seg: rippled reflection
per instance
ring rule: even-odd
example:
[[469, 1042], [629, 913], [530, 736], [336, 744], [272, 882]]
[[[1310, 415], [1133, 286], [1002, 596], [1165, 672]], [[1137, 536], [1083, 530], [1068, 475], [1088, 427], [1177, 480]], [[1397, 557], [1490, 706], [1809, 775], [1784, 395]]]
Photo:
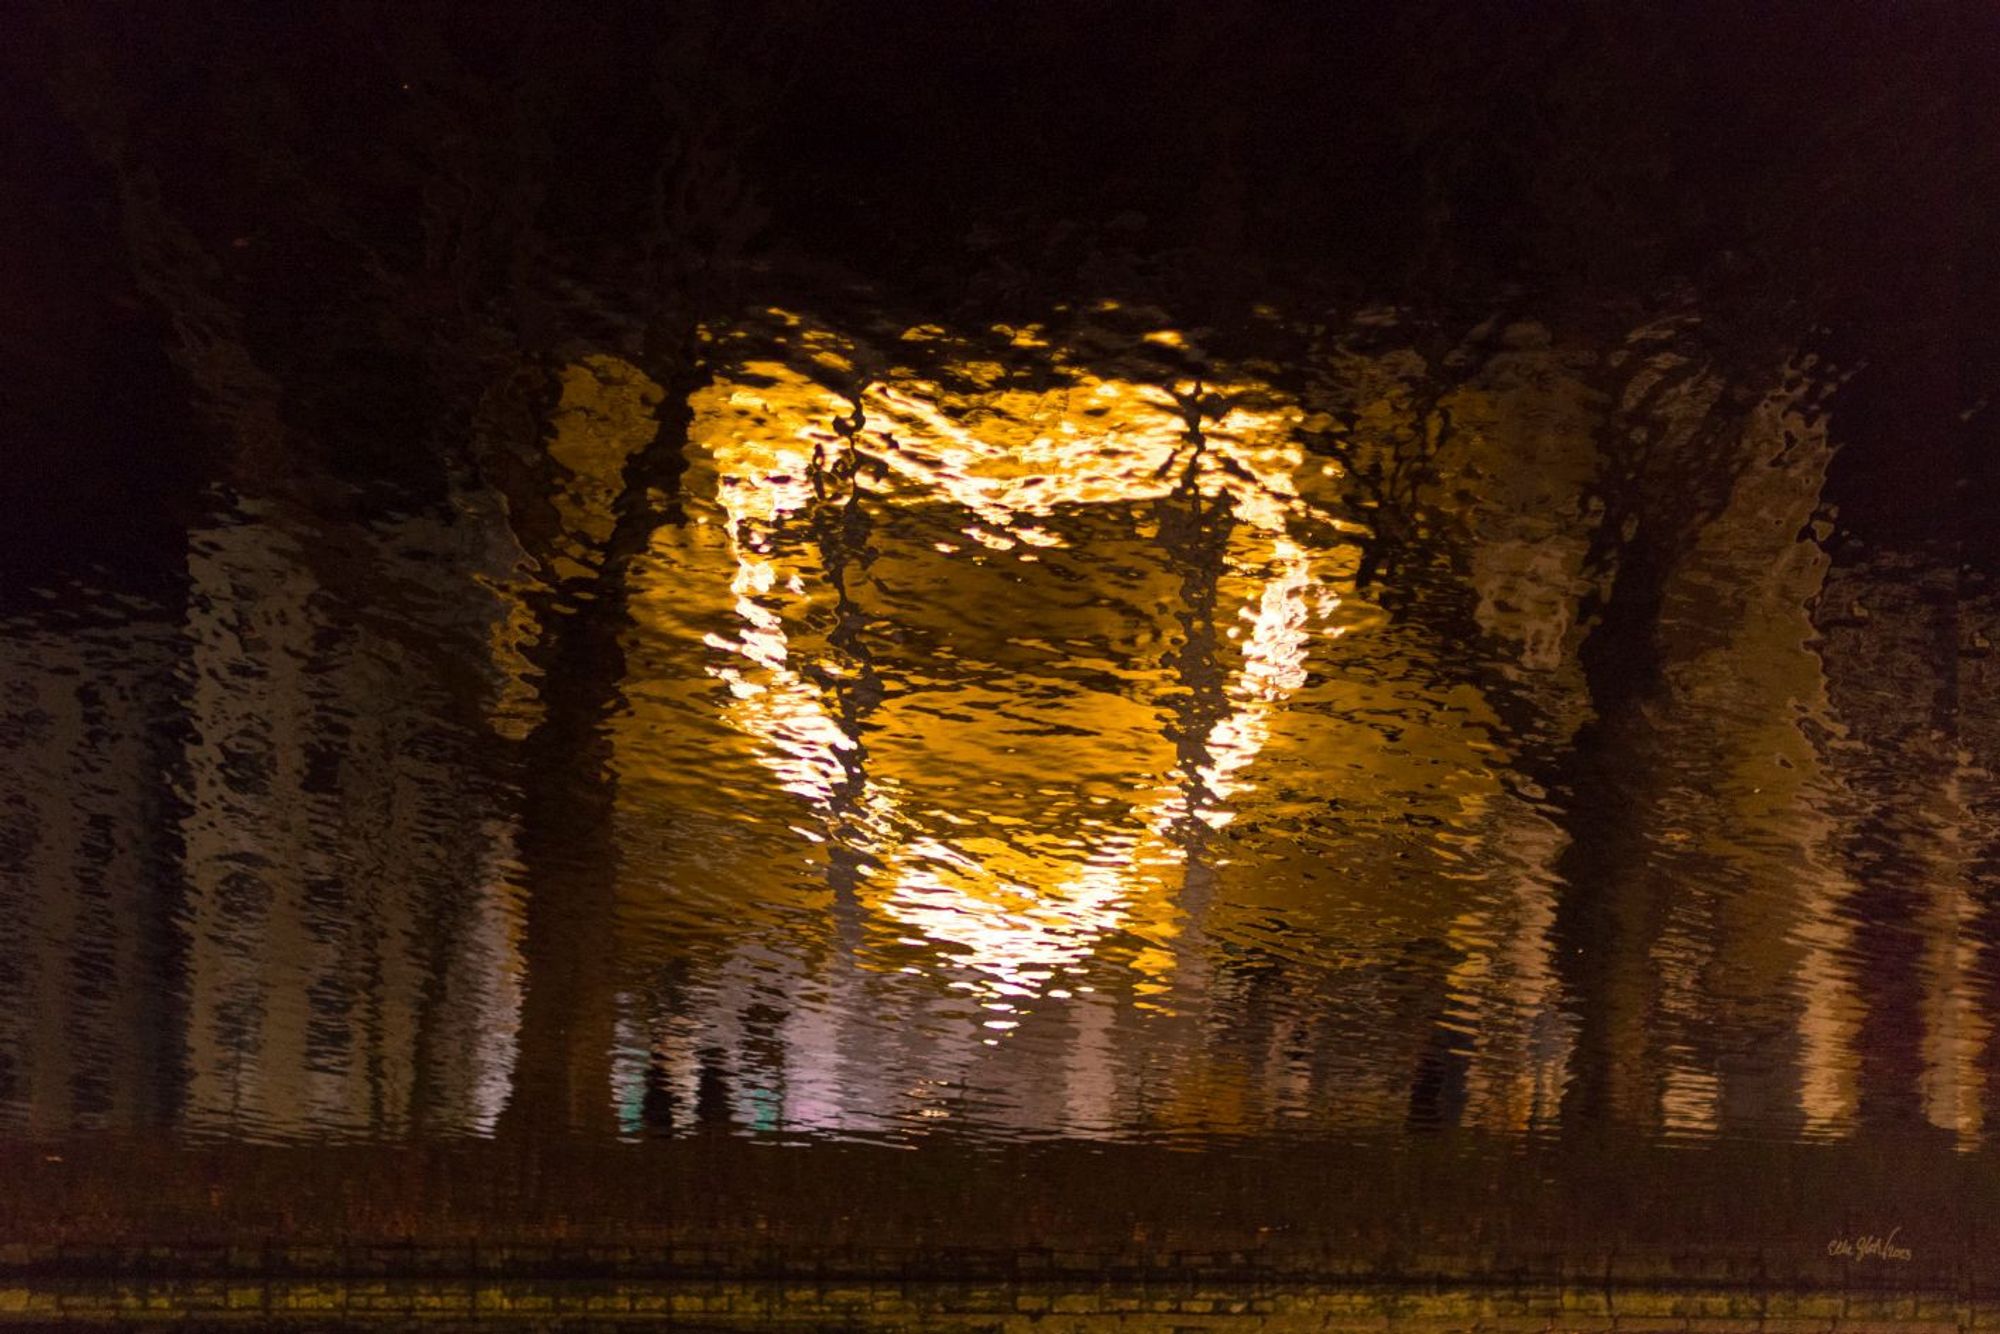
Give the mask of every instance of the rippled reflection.
[[1682, 314], [1588, 345], [1499, 320], [1444, 349], [1403, 311], [1361, 311], [1336, 324], [1268, 320], [1273, 356], [1230, 365], [1160, 313], [1106, 303], [1045, 325], [966, 330], [766, 309], [714, 331], [670, 511], [634, 539], [629, 494], [662, 429], [665, 391], [614, 349], [584, 351], [554, 375], [536, 459], [459, 476], [450, 503], [339, 520], [281, 494], [218, 488], [171, 597], [54, 586], [0, 636], [0, 1110], [23, 1133], [160, 1125], [238, 1137], [736, 1133], [850, 1136], [1256, 1136], [1453, 1124], [1535, 1133], [1617, 1124], [1668, 1137], [1835, 1137], [1910, 1126], [1976, 1145], [1995, 1071], [1993, 857], [1992, 597], [1932, 552], [1837, 552], [1823, 499], [1838, 433], [1813, 364], [1724, 365]]

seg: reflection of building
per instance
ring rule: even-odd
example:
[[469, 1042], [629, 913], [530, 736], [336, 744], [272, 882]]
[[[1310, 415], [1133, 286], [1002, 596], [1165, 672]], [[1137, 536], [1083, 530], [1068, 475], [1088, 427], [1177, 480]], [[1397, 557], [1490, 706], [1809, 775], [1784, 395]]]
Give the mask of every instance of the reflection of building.
[[[699, 395], [679, 523], [630, 566], [620, 614], [593, 619], [631, 463], [655, 439], [658, 387], [609, 355], [569, 366], [547, 456], [550, 491], [514, 515], [548, 581], [522, 600], [479, 512], [322, 529], [253, 501], [191, 533], [185, 614], [105, 631], [24, 621], [0, 646], [0, 1107], [38, 1130], [181, 1116], [200, 1130], [262, 1136], [490, 1131], [503, 1104], [527, 1124], [567, 1134], [614, 1105], [626, 1131], [900, 1135], [959, 1126], [1084, 1137], [1450, 1125], [1537, 1132], [1581, 1114], [1649, 1134], [1846, 1134], [1882, 1122], [1982, 1135], [1994, 1072], [1991, 772], [2000, 732], [1964, 658], [1939, 677], [1939, 645], [1978, 646], [1956, 578], [1933, 563], [1882, 556], [1831, 568], [1811, 533], [1830, 454], [1826, 427], [1788, 390], [1733, 408], [1719, 369], [1648, 329], [1610, 371], [1524, 325], [1455, 382], [1405, 348], [1328, 355], [1294, 405], [1260, 381], [1188, 380], [1101, 346], [1087, 365], [1019, 330], [1022, 374], [920, 330], [910, 366], [841, 394], [815, 381], [880, 354], [779, 316], [781, 346]], [[1646, 649], [1658, 680], [1611, 717], [1581, 651], [1644, 513], [1682, 525], [1656, 545]], [[1700, 503], [1654, 494], [1720, 449]], [[494, 733], [533, 789], [499, 792]], [[1654, 488], [1615, 522], [1601, 493]]]
[[0, 1123], [37, 1133], [157, 1122], [172, 1113], [176, 1076], [158, 1053], [172, 1039], [173, 1007], [163, 1002], [174, 960], [171, 798], [164, 780], [173, 729], [176, 639], [164, 614], [135, 609], [125, 623], [77, 625], [23, 618], [0, 625]]
[[507, 834], [466, 781], [471, 738], [452, 734], [447, 699], [417, 655], [452, 651], [450, 622], [432, 618], [454, 592], [421, 584], [425, 549], [462, 563], [448, 530], [418, 518], [366, 535], [365, 588], [383, 604], [357, 608], [315, 572], [311, 539], [258, 506], [190, 534], [188, 815], [183, 822], [186, 892], [188, 1123], [254, 1135], [397, 1132], [419, 1120], [441, 1131], [488, 1129], [505, 1094], [517, 969], [506, 884]]
[[[413, 518], [372, 530], [309, 534], [253, 504], [191, 534], [184, 616], [142, 609], [121, 625], [17, 625], [0, 642], [0, 817], [6, 832], [0, 871], [0, 1107], [32, 1131], [176, 1121], [199, 1129], [266, 1136], [486, 1128], [505, 1097], [518, 970], [506, 828], [469, 774], [468, 737], [453, 730], [445, 660], [465, 635], [483, 650], [484, 613], [451, 585], [478, 568], [462, 545], [470, 531]], [[315, 572], [346, 567], [370, 601], [358, 607]], [[478, 679], [477, 653], [460, 679]]]

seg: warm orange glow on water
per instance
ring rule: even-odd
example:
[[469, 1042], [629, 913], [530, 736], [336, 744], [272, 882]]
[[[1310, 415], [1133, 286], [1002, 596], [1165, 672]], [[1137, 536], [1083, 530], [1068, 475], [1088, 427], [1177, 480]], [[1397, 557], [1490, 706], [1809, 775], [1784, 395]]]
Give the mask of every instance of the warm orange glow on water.
[[[1274, 1118], [1391, 1123], [1409, 1110], [1398, 1064], [1424, 1059], [1415, 1030], [1387, 1068], [1309, 1067], [1193, 1039], [1242, 959], [1277, 958], [1304, 970], [1334, 1018], [1315, 1041], [1332, 1043], [1417, 978], [1439, 997], [1426, 1042], [1461, 1054], [1465, 1119], [1514, 1130], [1551, 1122], [1564, 1095], [1574, 1030], [1551, 949], [1565, 833], [1508, 781], [1498, 704], [1440, 643], [1395, 622], [1357, 581], [1369, 530], [1343, 465], [1302, 443], [1343, 414], [1363, 442], [1405, 434], [1414, 363], [1405, 352], [1336, 355], [1338, 397], [1293, 397], [1251, 374], [1191, 373], [1149, 358], [1191, 354], [1188, 336], [1154, 325], [1125, 352], [1081, 358], [1031, 328], [999, 331], [1034, 374], [935, 326], [908, 330], [883, 350], [775, 311], [731, 371], [696, 397], [683, 529], [662, 529], [641, 573], [618, 750], [628, 882], [622, 901], [635, 977], [655, 954], [717, 994], [807, 996], [826, 1012], [787, 1021], [789, 1124], [835, 1129], [894, 1123], [878, 1084], [908, 1083], [926, 1122], [956, 1116], [930, 1093], [1000, 1076], [972, 1052], [1020, 1041], [1043, 1073], [1059, 1046], [1067, 1110], [1023, 1114], [1076, 1129], [1128, 1119], [1247, 1131]], [[1430, 446], [1433, 486], [1478, 499], [1441, 512], [1462, 536], [1471, 615], [1555, 736], [1581, 723], [1573, 602], [1587, 586], [1587, 542], [1549, 516], [1586, 508], [1598, 404], [1527, 338], [1442, 402], [1458, 431]], [[1670, 1134], [1710, 1134], [1720, 1114], [1718, 1074], [1684, 1044], [1613, 1074], [1611, 1098]], [[1814, 964], [1756, 922], [1722, 964], [1759, 998], [1781, 993]], [[1642, 968], [1658, 968], [1663, 1012], [1698, 1003], [1706, 938], [1669, 919]], [[696, 1045], [746, 1040], [665, 1018], [652, 1036], [630, 1032], [693, 1098]], [[1148, 1112], [1130, 1102], [1149, 1061], [1175, 1069], [1172, 1095]], [[1819, 1089], [1841, 1062], [1806, 1025], [1804, 1088]], [[1384, 982], [1375, 971], [1413, 938], [1440, 943]], [[1812, 495], [1789, 471], [1757, 482], [1783, 496]], [[1756, 661], [1787, 671], [1784, 630]], [[1781, 675], [1755, 687], [1770, 698], [1799, 687]], [[1737, 555], [1762, 542], [1761, 529], [1728, 540]], [[1805, 596], [1789, 585], [1770, 594], [1781, 610]], [[1789, 722], [1768, 743], [1800, 753]], [[1128, 1072], [1085, 1075], [1091, 1059]]]
[[[1291, 362], [1222, 363], [1157, 310], [1103, 304], [1056, 327], [831, 326], [770, 309], [719, 330], [673, 489], [682, 516], [619, 535], [663, 419], [661, 386], [609, 350], [578, 357], [547, 384], [534, 439], [429, 511], [351, 523], [247, 495], [187, 531], [186, 600], [156, 607], [144, 632], [16, 618], [5, 642], [6, 874], [0, 1105], [38, 1132], [163, 1115], [196, 1132], [254, 1138], [509, 1133], [506, 1118], [593, 1134], [680, 1134], [694, 1127], [846, 1137], [1268, 1135], [1447, 1123], [1527, 1133], [1606, 1121], [1670, 1138], [1847, 1138], [1892, 1115], [1969, 1148], [1986, 1136], [1995, 1027], [1980, 873], [1991, 769], [1972, 735], [1946, 751], [1891, 669], [1830, 671], [1829, 661], [1904, 663], [1941, 641], [1924, 608], [1951, 605], [1943, 574], [1840, 570], [1816, 537], [1832, 440], [1801, 376], [1742, 406], [1669, 320], [1637, 329], [1612, 353], [1558, 347], [1538, 324], [1500, 329], [1469, 362], [1429, 360], [1386, 311], [1300, 337]], [[1652, 621], [1620, 651], [1653, 660], [1638, 688], [1585, 662], [1638, 533], [1682, 521], [1660, 541]], [[169, 992], [171, 1093], [147, 1085], [138, 1018]], [[1677, 472], [1727, 446], [1697, 505]]]
[[[1305, 457], [1283, 429], [1285, 412], [1228, 406], [1254, 386], [1207, 385], [1192, 425], [1168, 391], [1081, 374], [1057, 391], [965, 394], [911, 379], [866, 388], [858, 404], [787, 364], [753, 361], [698, 400], [689, 485], [698, 536], [662, 551], [662, 594], [684, 608], [697, 588], [727, 586], [731, 617], [701, 635], [718, 711], [780, 789], [800, 800], [804, 837], [843, 844], [864, 866], [860, 902], [885, 925], [975, 976], [988, 998], [1045, 996], [1109, 934], [1128, 929], [1161, 946], [1183, 929], [1172, 893], [1189, 853], [1188, 820], [1227, 825], [1272, 729], [1269, 715], [1305, 683], [1307, 644], [1338, 607], [1354, 561], [1335, 543], [1308, 552], [1289, 526], [1328, 527], [1299, 495]], [[1229, 530], [1212, 621], [1191, 631], [1174, 623], [1176, 507]], [[1193, 633], [1213, 660], [1218, 684], [1176, 754], [1169, 655]], [[1109, 544], [1120, 552], [1119, 603], [1094, 595], [1064, 608], [1062, 579]], [[902, 663], [897, 639], [934, 628], [947, 615], [954, 662]], [[863, 511], [868, 559], [828, 541], [828, 514], [847, 515]], [[1133, 955], [1156, 989], [1173, 955], [1151, 947]], [[1002, 607], [1046, 600], [1044, 613], [1003, 618]], [[884, 676], [889, 686], [859, 712], [852, 700]], [[981, 1021], [996, 1034], [1014, 1027], [1005, 1018]]]

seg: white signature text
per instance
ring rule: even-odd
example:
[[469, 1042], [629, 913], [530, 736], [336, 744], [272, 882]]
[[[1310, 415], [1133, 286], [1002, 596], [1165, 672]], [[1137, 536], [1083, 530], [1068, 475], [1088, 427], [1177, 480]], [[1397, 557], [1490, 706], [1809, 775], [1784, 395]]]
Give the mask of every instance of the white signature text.
[[1898, 1244], [1899, 1228], [1892, 1230], [1885, 1236], [1869, 1234], [1850, 1237], [1837, 1237], [1827, 1242], [1826, 1253], [1831, 1257], [1858, 1260], [1909, 1261], [1912, 1255], [1911, 1247]]

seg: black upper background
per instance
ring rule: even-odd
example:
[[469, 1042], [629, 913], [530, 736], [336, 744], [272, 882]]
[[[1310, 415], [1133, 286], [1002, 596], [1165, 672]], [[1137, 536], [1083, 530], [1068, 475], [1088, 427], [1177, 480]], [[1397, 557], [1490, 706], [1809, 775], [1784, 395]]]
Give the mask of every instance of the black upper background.
[[[206, 291], [240, 312], [256, 360], [285, 384], [403, 385], [405, 393], [295, 394], [301, 427], [351, 472], [390, 467], [436, 425], [424, 399], [448, 394], [423, 346], [462, 335], [464, 311], [505, 306], [523, 268], [614, 272], [666, 238], [671, 266], [698, 271], [726, 256], [792, 255], [870, 276], [916, 308], [1077, 298], [1106, 272], [1139, 273], [1192, 321], [1223, 324], [1254, 299], [1299, 306], [1366, 298], [1471, 311], [1502, 297], [1564, 309], [1692, 291], [1716, 325], [1809, 340], [1856, 374], [1841, 394], [1839, 491], [1849, 522], [1894, 541], [1924, 538], [1946, 493], [1964, 514], [2000, 513], [1978, 405], [1996, 380], [1999, 9], [1978, 3], [1320, 3], [1243, 0], [748, 0], [557, 7], [524, 3], [209, 3], [24, 5], [0, 66], [8, 131], [0, 148], [0, 422], [10, 585], [84, 528], [172, 523], [167, 496], [203, 473], [202, 427], [169, 355], [177, 311], [134, 263], [133, 191], [159, 199]], [[1972, 521], [1963, 537], [1988, 558], [1995, 540]], [[438, 219], [464, 233], [438, 261]]]

